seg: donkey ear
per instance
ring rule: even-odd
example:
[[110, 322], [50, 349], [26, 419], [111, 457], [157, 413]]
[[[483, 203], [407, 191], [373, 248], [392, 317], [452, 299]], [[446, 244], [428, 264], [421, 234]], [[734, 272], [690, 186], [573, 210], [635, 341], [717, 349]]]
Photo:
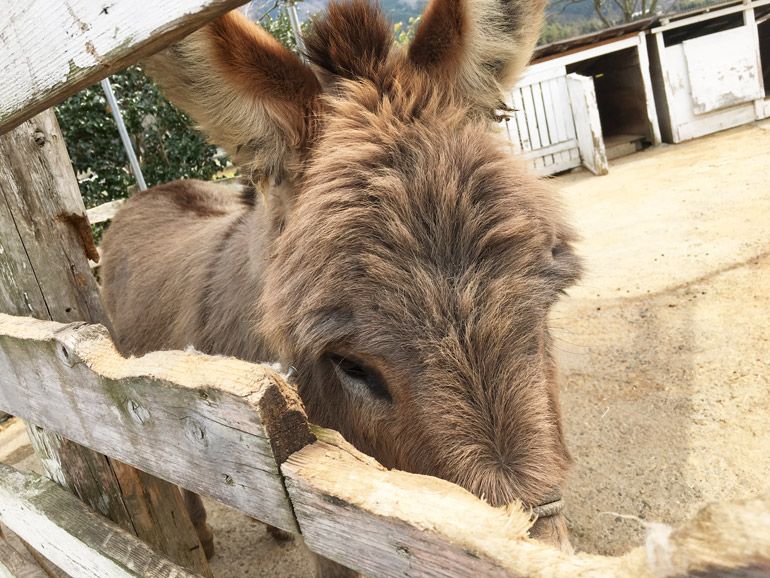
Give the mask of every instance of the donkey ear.
[[317, 79], [310, 69], [262, 28], [252, 23], [237, 11], [233, 11], [192, 34], [179, 43], [145, 61], [145, 69], [152, 78], [160, 84], [168, 98], [192, 117], [209, 136], [212, 142], [222, 146], [235, 162], [254, 177], [280, 179], [286, 165], [298, 160], [311, 143], [315, 113], [321, 88]]
[[542, 25], [546, 0], [430, 0], [407, 55], [414, 65], [446, 80], [456, 87], [460, 96], [481, 107], [496, 109], [502, 100], [501, 91], [511, 89], [530, 59]]
[[305, 39], [307, 55], [320, 71], [325, 85], [333, 84], [335, 77], [348, 79], [365, 78], [376, 80], [378, 70], [386, 60], [394, 40], [391, 26], [381, 12], [378, 5], [368, 3], [362, 0], [351, 0], [342, 2], [330, 1], [327, 12], [313, 21], [311, 29]]

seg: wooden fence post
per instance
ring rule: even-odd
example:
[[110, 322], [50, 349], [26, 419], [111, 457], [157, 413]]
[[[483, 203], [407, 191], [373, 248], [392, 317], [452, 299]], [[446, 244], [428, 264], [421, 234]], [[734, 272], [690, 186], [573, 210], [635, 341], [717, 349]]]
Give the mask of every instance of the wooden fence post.
[[[110, 326], [95, 280], [90, 272], [87, 257], [97, 258], [90, 227], [67, 151], [53, 111], [47, 110], [0, 137], [0, 311], [61, 322], [84, 321]], [[205, 576], [212, 576], [198, 539], [176, 487], [33, 425], [26, 424], [32, 443], [49, 477], [79, 496], [83, 501], [179, 564]]]

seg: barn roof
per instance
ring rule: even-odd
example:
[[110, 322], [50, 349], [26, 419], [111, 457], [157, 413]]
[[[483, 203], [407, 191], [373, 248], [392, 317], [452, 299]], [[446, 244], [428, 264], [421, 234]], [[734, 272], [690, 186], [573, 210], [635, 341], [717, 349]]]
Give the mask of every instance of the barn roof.
[[565, 54], [576, 52], [595, 46], [608, 43], [650, 29], [657, 25], [707, 13], [743, 3], [742, 0], [715, 0], [695, 9], [684, 9], [662, 15], [658, 15], [638, 20], [576, 37], [539, 46], [535, 49], [531, 64], [552, 59]]

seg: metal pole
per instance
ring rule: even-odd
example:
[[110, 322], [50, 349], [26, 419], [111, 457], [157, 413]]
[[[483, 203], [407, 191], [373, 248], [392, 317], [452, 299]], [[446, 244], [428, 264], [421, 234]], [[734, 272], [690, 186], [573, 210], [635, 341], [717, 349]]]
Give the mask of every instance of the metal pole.
[[114, 119], [117, 125], [120, 136], [125, 150], [130, 162], [131, 168], [137, 182], [139, 190], [145, 190], [147, 189], [140, 166], [121, 115], [109, 78], [106, 78], [100, 82], [104, 91]]
[[287, 9], [290, 20], [296, 43], [298, 51], [300, 54], [302, 59], [305, 60], [304, 54], [305, 52], [305, 46], [300, 26], [298, 12], [294, 1], [287, 2]]

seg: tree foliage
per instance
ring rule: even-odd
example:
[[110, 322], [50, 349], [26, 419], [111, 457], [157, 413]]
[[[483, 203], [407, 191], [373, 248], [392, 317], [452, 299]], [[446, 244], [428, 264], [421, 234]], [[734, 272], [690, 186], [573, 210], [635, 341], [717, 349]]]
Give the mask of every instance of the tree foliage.
[[[148, 186], [154, 185], [180, 178], [209, 179], [224, 168], [224, 161], [217, 156], [217, 149], [206, 142], [205, 137], [193, 128], [193, 122], [189, 117], [171, 105], [137, 65], [113, 75], [111, 81], [125, 124]], [[81, 91], [55, 108], [85, 203], [89, 207], [129, 195], [128, 190], [135, 182], [115, 123], [100, 83]]]
[[542, 30], [541, 35], [538, 41], [539, 45], [555, 42], [598, 31], [605, 27], [602, 22], [596, 19], [582, 19], [577, 21], [564, 23], [547, 21]]
[[[682, 5], [687, 2], [694, 4], [705, 5], [712, 0], [550, 0], [549, 5], [548, 23], [557, 23], [569, 25], [580, 25], [585, 21], [598, 19], [602, 27], [608, 27], [654, 16], [662, 15], [680, 10]], [[569, 14], [572, 18], [563, 18]]]
[[[110, 77], [119, 107], [147, 185], [151, 186], [181, 178], [211, 179], [225, 168], [225, 161], [199, 131], [195, 130], [193, 121], [164, 98], [159, 89], [144, 73], [140, 65], [135, 65]], [[115, 123], [100, 84], [96, 84], [68, 99], [55, 108], [86, 207], [91, 207], [116, 199], [127, 197], [135, 181]], [[286, 6], [280, 2], [275, 10], [263, 18], [260, 24], [296, 54], [297, 49]]]
[[401, 45], [407, 45], [414, 39], [417, 28], [421, 20], [422, 16], [417, 16], [415, 17], [409, 17], [407, 24], [405, 28], [403, 22], [397, 22], [394, 26], [394, 35], [397, 43]]

